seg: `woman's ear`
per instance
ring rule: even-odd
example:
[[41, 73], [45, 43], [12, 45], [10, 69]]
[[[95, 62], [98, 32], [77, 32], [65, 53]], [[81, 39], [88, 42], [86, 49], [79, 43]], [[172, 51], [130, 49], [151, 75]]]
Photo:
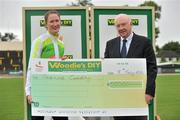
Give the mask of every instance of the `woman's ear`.
[[45, 21], [44, 27], [47, 29], [47, 23]]

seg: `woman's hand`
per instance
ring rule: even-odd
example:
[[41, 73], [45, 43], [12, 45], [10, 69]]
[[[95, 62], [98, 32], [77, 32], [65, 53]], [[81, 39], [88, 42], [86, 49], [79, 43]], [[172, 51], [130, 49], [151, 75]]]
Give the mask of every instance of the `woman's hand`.
[[31, 104], [32, 102], [32, 96], [30, 95], [28, 95], [27, 98], [28, 103]]
[[63, 56], [62, 58], [61, 56], [61, 60], [66, 60], [67, 58], [67, 56]]

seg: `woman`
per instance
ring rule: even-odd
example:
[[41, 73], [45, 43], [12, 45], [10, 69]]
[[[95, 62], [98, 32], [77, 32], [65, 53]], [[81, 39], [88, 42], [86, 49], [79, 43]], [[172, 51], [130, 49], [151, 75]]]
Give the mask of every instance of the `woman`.
[[[60, 16], [58, 12], [56, 11], [48, 11], [45, 15], [44, 17], [46, 25], [47, 32], [46, 33], [41, 35], [36, 39], [33, 42], [31, 49], [30, 60], [28, 61], [31, 61], [32, 58], [59, 58], [64, 59], [64, 45], [62, 41], [61, 42], [59, 33], [60, 27]], [[25, 88], [27, 100], [30, 105], [32, 103], [32, 99], [30, 91], [31, 91], [30, 80], [30, 63], [29, 64], [26, 83], [26, 88]], [[44, 117], [42, 116], [32, 116], [32, 120], [44, 120]], [[68, 117], [53, 117], [54, 120], [68, 120]]]

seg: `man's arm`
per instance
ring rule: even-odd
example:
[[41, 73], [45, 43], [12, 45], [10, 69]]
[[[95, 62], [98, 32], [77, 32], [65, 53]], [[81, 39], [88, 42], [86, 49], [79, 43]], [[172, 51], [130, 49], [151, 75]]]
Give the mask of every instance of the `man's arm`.
[[151, 96], [154, 97], [155, 95], [155, 86], [156, 88], [155, 84], [156, 86], [155, 82], [157, 74], [157, 70], [156, 59], [154, 51], [152, 45], [149, 41], [149, 39], [146, 43], [144, 53], [144, 57], [146, 58], [147, 68], [147, 81], [146, 90], [146, 94]]

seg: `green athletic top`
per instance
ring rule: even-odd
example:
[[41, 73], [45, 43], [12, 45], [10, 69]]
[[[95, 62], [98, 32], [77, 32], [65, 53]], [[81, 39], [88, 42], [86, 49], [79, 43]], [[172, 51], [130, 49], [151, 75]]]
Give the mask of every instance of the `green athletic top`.
[[53, 57], [59, 58], [63, 56], [64, 54], [64, 45], [62, 41], [60, 40], [59, 39], [59, 34], [58, 34], [55, 36], [51, 35], [48, 31], [47, 33], [40, 35], [37, 39], [33, 41], [31, 53], [31, 58], [55, 58]]
[[58, 34], [54, 36], [52, 35], [48, 32], [46, 33], [41, 35], [36, 39], [33, 41], [31, 48], [31, 52], [30, 56], [28, 69], [27, 76], [25, 91], [26, 91], [26, 96], [30, 95], [30, 91], [31, 87], [30, 82], [30, 63], [32, 58], [60, 58], [64, 56], [64, 43], [59, 39], [60, 35]]

